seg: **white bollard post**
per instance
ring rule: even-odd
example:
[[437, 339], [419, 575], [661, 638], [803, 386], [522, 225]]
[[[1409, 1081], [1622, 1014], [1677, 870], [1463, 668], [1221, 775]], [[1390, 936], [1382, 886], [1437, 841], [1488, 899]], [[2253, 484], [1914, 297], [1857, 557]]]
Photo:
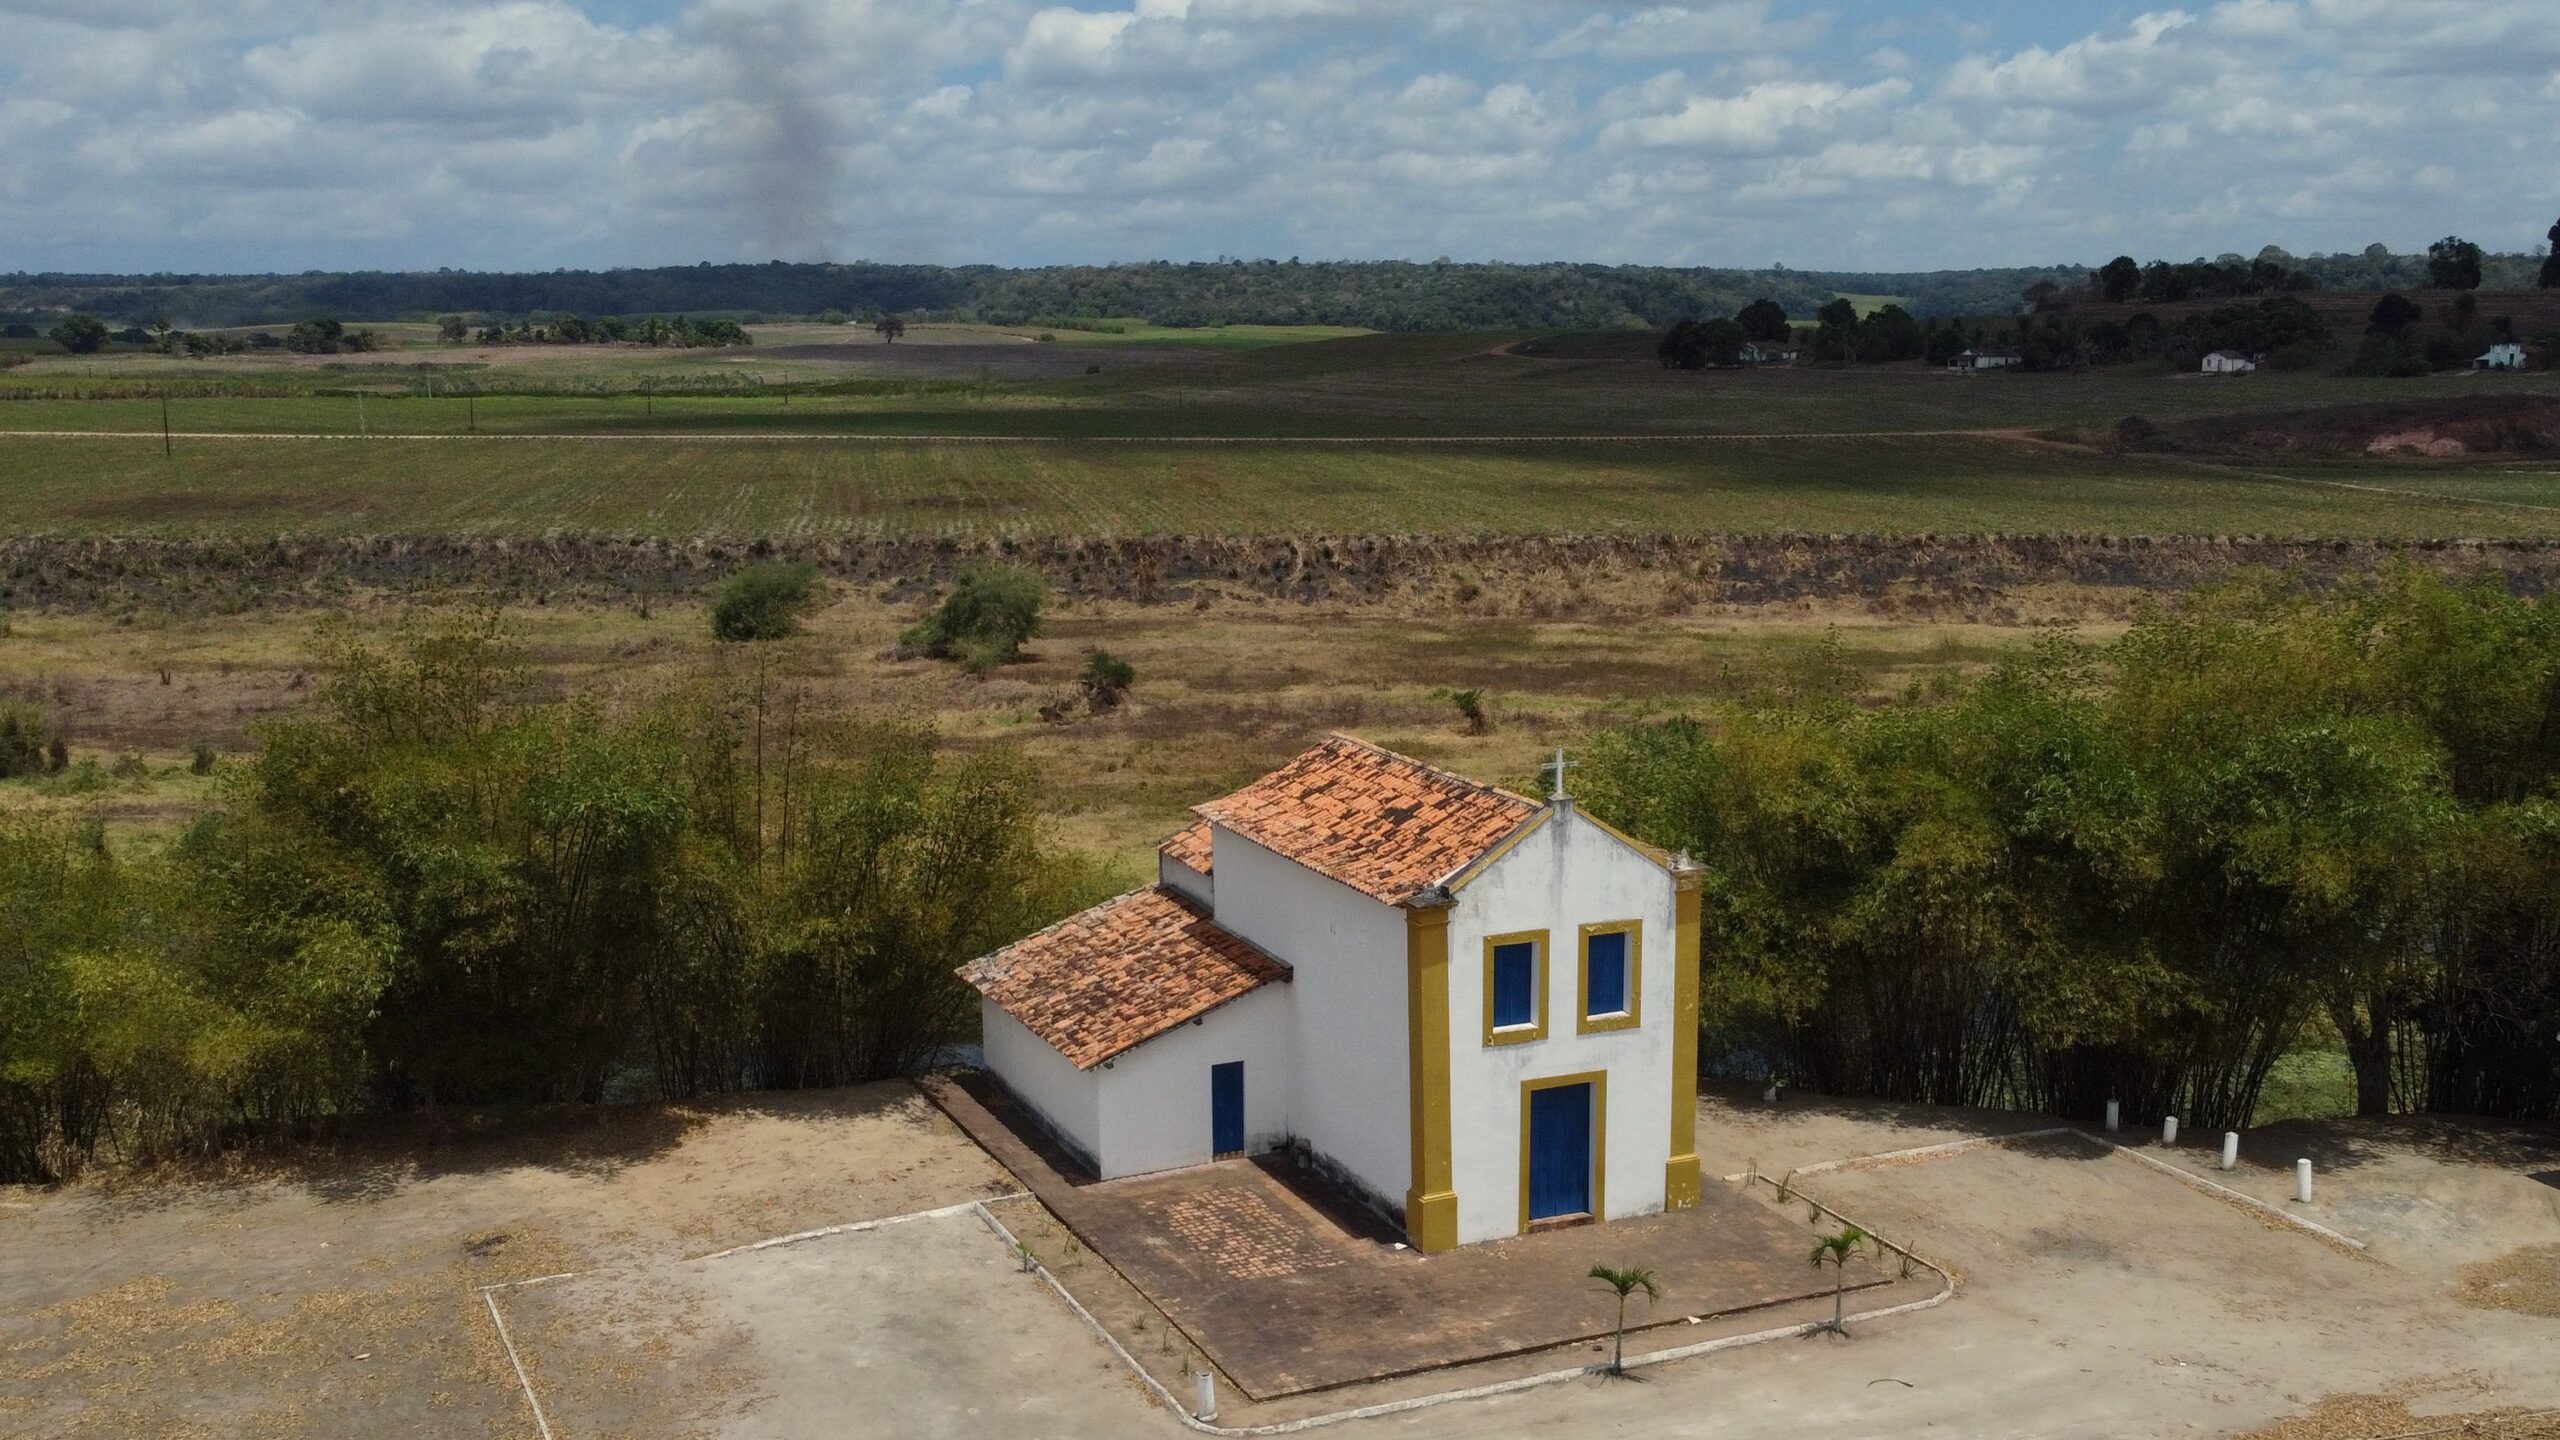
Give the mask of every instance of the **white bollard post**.
[[2174, 1145], [2177, 1139], [2178, 1129], [2178, 1121], [2176, 1116], [2170, 1115], [2164, 1118], [2162, 1133], [2162, 1145]]
[[2297, 1159], [2296, 1170], [2296, 1202], [2307, 1204], [2312, 1201], [2313, 1191], [2313, 1166], [2309, 1158]]
[[1196, 1372], [1196, 1395], [1195, 1418], [1204, 1423], [1215, 1423], [1217, 1416], [1214, 1372], [1205, 1369]]
[[2236, 1168], [2240, 1139], [2238, 1132], [2226, 1132], [2223, 1141], [2220, 1168], [2227, 1172]]
[[2116, 1132], [2120, 1127], [2120, 1103], [2113, 1098], [2106, 1102], [2104, 1127], [2107, 1132]]

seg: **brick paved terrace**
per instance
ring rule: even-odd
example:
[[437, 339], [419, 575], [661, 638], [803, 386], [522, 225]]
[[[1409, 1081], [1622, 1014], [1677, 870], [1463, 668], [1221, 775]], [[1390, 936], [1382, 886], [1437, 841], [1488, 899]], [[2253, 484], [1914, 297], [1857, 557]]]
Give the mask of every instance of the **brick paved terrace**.
[[[1695, 1210], [1561, 1229], [1423, 1257], [1343, 1193], [1283, 1154], [1096, 1183], [1042, 1136], [994, 1081], [969, 1076], [928, 1080], [927, 1092], [1079, 1238], [1163, 1313], [1251, 1399], [1263, 1401], [1595, 1340], [1612, 1332], [1615, 1295], [1587, 1274], [1594, 1264], [1651, 1267], [1665, 1291], [1658, 1307], [1634, 1300], [1629, 1329], [1743, 1314], [1829, 1295], [1833, 1277], [1807, 1263], [1815, 1231], [1798, 1215], [1712, 1182]], [[1910, 1286], [1913, 1298], [1935, 1284], [1902, 1280], [1864, 1257], [1847, 1272], [1852, 1290]]]

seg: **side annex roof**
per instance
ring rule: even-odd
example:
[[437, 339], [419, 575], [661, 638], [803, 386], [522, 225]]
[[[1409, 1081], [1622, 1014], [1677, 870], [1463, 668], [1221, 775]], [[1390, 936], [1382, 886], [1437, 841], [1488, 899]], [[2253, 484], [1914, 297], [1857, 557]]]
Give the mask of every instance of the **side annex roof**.
[[1212, 824], [1206, 820], [1200, 820], [1169, 837], [1159, 845], [1159, 855], [1202, 875], [1212, 875]]
[[1290, 968], [1216, 923], [1205, 910], [1172, 888], [1152, 885], [1081, 912], [958, 969], [959, 976], [1076, 1066], [1086, 1070], [1274, 981], [1290, 979]]

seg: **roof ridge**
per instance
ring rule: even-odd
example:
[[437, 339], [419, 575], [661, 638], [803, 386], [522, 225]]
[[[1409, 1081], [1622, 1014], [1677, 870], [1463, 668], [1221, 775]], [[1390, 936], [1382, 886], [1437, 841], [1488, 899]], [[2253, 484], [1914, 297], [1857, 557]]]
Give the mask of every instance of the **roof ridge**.
[[1537, 807], [1544, 803], [1535, 799], [1445, 768], [1406, 753], [1393, 750], [1347, 732], [1328, 732], [1329, 739], [1342, 741], [1387, 759], [1404, 763], [1472, 790]]

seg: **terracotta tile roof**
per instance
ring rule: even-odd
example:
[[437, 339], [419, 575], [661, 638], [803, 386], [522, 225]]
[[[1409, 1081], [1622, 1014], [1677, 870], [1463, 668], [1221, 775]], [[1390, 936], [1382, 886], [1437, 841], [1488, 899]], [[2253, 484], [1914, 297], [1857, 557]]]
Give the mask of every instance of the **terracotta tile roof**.
[[1385, 902], [1398, 903], [1479, 858], [1541, 807], [1524, 797], [1474, 782], [1346, 736], [1337, 736], [1233, 794], [1196, 807], [1195, 812], [1277, 853]]
[[1207, 912], [1173, 890], [1160, 886], [1135, 891], [1069, 918], [959, 969], [961, 977], [1083, 1070], [1275, 980], [1289, 979], [1289, 969], [1214, 922]]
[[1168, 838], [1159, 848], [1159, 854], [1203, 875], [1212, 873], [1212, 824], [1206, 820], [1201, 820]]

